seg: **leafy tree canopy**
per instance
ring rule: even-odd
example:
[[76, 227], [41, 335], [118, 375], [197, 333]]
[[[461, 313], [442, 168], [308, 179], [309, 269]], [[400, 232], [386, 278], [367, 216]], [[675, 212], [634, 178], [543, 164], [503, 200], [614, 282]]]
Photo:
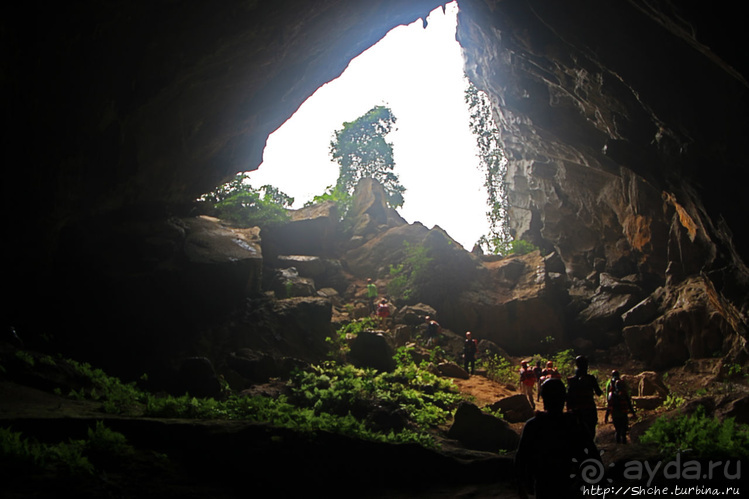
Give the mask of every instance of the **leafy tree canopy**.
[[295, 200], [272, 185], [265, 185], [256, 190], [250, 185], [247, 173], [238, 173], [233, 180], [202, 196], [199, 201], [208, 205], [213, 213], [218, 217], [244, 227], [256, 226], [265, 227], [284, 222], [289, 218], [285, 208], [290, 207]]
[[329, 191], [351, 195], [360, 179], [368, 177], [372, 177], [383, 185], [389, 205], [393, 208], [403, 206], [405, 189], [399, 182], [398, 176], [393, 172], [394, 166], [392, 143], [385, 141], [385, 136], [394, 129], [396, 118], [388, 107], [379, 104], [352, 122], [345, 122], [342, 129], [335, 131], [334, 139], [330, 144], [330, 155], [339, 165], [339, 175], [336, 186]]

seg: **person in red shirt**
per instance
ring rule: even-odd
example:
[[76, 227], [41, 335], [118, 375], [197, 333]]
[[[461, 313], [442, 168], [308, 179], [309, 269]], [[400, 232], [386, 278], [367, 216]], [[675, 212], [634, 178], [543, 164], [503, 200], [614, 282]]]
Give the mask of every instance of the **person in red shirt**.
[[519, 374], [520, 376], [520, 384], [522, 393], [527, 397], [532, 408], [535, 410], [535, 403], [533, 395], [533, 391], [534, 387], [537, 383], [537, 379], [535, 374], [532, 369], [528, 367], [528, 362], [524, 360], [521, 362], [521, 366]]

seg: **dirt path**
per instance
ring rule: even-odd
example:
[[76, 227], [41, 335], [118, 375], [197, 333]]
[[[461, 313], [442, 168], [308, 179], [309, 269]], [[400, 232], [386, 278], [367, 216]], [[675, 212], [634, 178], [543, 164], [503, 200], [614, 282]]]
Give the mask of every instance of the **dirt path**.
[[474, 399], [475, 404], [481, 407], [494, 403], [502, 398], [517, 394], [517, 391], [508, 389], [507, 385], [493, 381], [481, 375], [474, 375], [467, 379], [462, 379], [454, 378], [453, 383], [461, 392], [470, 396]]

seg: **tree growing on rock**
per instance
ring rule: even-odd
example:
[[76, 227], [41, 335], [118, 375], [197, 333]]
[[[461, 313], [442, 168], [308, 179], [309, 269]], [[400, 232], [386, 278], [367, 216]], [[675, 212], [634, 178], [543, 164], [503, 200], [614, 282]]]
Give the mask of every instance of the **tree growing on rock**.
[[405, 188], [399, 183], [399, 178], [393, 171], [395, 166], [392, 143], [386, 141], [385, 137], [394, 129], [396, 118], [387, 106], [377, 105], [354, 121], [343, 123], [343, 127], [335, 132], [334, 139], [330, 144], [330, 155], [339, 165], [339, 176], [335, 187], [328, 188], [330, 193], [334, 193], [351, 195], [360, 179], [370, 176], [381, 183], [385, 190], [389, 206], [396, 208], [403, 205]]
[[484, 186], [487, 192], [487, 202], [489, 209], [487, 215], [490, 226], [489, 233], [481, 237], [477, 243], [487, 252], [498, 254], [506, 254], [510, 252], [513, 239], [509, 227], [507, 214], [509, 205], [507, 194], [503, 180], [507, 170], [507, 161], [499, 141], [499, 132], [493, 119], [491, 104], [485, 93], [478, 89], [470, 82], [468, 87], [465, 91], [465, 100], [469, 107], [470, 114], [469, 125], [476, 139], [480, 167], [484, 174]]

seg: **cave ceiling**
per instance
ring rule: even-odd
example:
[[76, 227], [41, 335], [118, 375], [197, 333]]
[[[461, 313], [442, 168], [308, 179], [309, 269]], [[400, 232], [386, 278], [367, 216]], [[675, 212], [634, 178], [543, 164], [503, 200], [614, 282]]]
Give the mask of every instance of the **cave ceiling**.
[[[52, 258], [64, 228], [74, 221], [129, 211], [168, 214], [240, 171], [254, 169], [261, 161], [265, 141], [318, 87], [340, 75], [350, 60], [381, 39], [391, 28], [418, 20], [443, 3], [435, 0], [349, 2], [342, 0], [227, 1], [219, 3], [192, 1], [133, 2], [113, 0], [44, 4], [16, 3], [2, 20], [4, 149], [9, 153], [3, 200], [17, 244], [10, 250], [19, 268]], [[637, 198], [670, 192], [725, 239], [736, 255], [747, 255], [747, 240], [741, 230], [747, 203], [739, 177], [742, 168], [747, 105], [746, 63], [738, 14], [727, 3], [603, 2], [592, 0], [460, 0], [459, 39], [466, 51], [467, 71], [473, 82], [492, 95], [511, 165], [517, 232], [563, 244], [568, 236], [552, 221], [577, 219], [582, 232], [614, 227], [606, 216], [623, 225], [623, 213], [598, 209], [594, 198], [612, 189], [612, 183], [627, 183], [621, 211], [637, 211]], [[577, 177], [578, 199], [572, 200], [563, 191]]]

